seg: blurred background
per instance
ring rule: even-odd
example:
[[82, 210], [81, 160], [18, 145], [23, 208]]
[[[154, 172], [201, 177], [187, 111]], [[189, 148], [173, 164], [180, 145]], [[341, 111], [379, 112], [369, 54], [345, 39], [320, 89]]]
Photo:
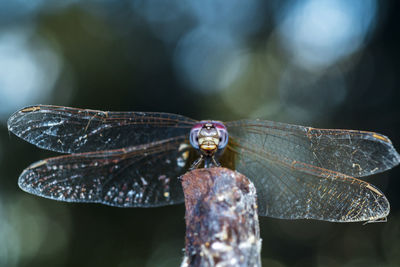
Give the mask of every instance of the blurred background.
[[[169, 0], [118, 1], [106, 0], [78, 1], [15, 0], [0, 2], [0, 266], [179, 266], [183, 253], [185, 229], [183, 205], [149, 209], [121, 209], [99, 205], [63, 203], [40, 198], [23, 192], [17, 187], [17, 179], [22, 170], [33, 162], [56, 154], [38, 149], [8, 133], [6, 122], [11, 113], [24, 106], [32, 104], [52, 104], [113, 111], [161, 111], [181, 114], [197, 119], [232, 120], [246, 118], [260, 118], [317, 127], [371, 130], [388, 135], [400, 150], [400, 52], [399, 1], [358, 0], [230, 1], [215, 0], [195, 1]], [[399, 168], [365, 179], [384, 191], [391, 204], [391, 212], [386, 223], [369, 224], [364, 226], [360, 223], [341, 224], [313, 221], [287, 221], [260, 217], [263, 266], [400, 266], [400, 172]]]

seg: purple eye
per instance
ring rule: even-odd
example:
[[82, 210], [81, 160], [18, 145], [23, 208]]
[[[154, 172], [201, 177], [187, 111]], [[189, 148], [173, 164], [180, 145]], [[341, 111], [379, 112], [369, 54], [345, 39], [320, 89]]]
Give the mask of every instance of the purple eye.
[[203, 125], [201, 124], [197, 124], [191, 129], [190, 134], [190, 142], [192, 146], [196, 149], [199, 149], [198, 138], [199, 133]]
[[222, 149], [225, 148], [228, 142], [228, 138], [229, 138], [228, 132], [226, 128], [223, 124], [218, 122], [214, 122], [214, 124], [219, 134], [220, 139], [218, 147], [218, 149]]

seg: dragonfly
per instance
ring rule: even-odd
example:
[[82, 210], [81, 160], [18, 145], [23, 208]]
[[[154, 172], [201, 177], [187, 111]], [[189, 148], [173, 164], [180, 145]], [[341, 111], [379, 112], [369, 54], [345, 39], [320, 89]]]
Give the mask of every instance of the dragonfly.
[[176, 114], [149, 112], [113, 112], [48, 105], [37, 105], [23, 108], [11, 115], [8, 121], [8, 129], [17, 136], [40, 148], [65, 154], [35, 162], [24, 170], [18, 180], [19, 187], [29, 193], [51, 199], [70, 202], [98, 203], [119, 207], [154, 207], [182, 203], [184, 196], [179, 177], [189, 170], [195, 168], [221, 166], [235, 170], [247, 176], [256, 186], [259, 215], [285, 219], [312, 219], [336, 222], [371, 222], [385, 219], [389, 213], [390, 207], [388, 200], [377, 187], [358, 178], [382, 172], [399, 164], [400, 158], [388, 137], [378, 133], [358, 130], [320, 129], [263, 120], [241, 120], [228, 122], [212, 121], [199, 121]]

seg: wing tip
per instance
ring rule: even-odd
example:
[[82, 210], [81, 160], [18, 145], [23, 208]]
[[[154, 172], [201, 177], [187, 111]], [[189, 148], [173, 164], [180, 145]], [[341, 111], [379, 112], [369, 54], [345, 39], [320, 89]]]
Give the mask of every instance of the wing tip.
[[388, 154], [387, 155], [389, 162], [389, 164], [387, 164], [387, 169], [390, 169], [400, 164], [400, 155], [396, 150], [392, 144], [393, 143], [386, 143], [387, 147]]
[[28, 193], [36, 195], [40, 195], [38, 192], [38, 190], [36, 188], [32, 187], [32, 184], [27, 182], [26, 180], [27, 180], [26, 178], [28, 174], [27, 172], [32, 170], [26, 169], [21, 173], [21, 174], [18, 179], [18, 185], [21, 190]]
[[387, 198], [378, 188], [373, 185], [368, 183], [366, 187], [368, 189], [374, 194], [375, 194], [375, 199], [374, 204], [375, 202], [376, 213], [375, 215], [368, 218], [363, 219], [364, 223], [379, 222], [387, 218], [390, 212], [390, 203]]
[[27, 180], [32, 180], [33, 170], [34, 169], [36, 164], [39, 166], [43, 164], [37, 164], [41, 162], [42, 161], [39, 161], [32, 164], [25, 169], [23, 171], [20, 175], [18, 179], [18, 185], [20, 188], [22, 190], [26, 192], [31, 193], [37, 195], [36, 193], [33, 193], [33, 191], [37, 191], [37, 189], [33, 187], [32, 188], [32, 183]]
[[380, 172], [385, 171], [394, 167], [400, 164], [400, 155], [396, 150], [391, 141], [387, 136], [377, 133], [372, 132], [367, 135], [368, 136], [370, 140], [374, 141], [383, 145], [387, 153], [385, 156], [386, 158], [386, 168], [378, 171], [376, 172]]
[[15, 125], [14, 125], [18, 118], [27, 114], [38, 111], [44, 106], [40, 104], [36, 104], [38, 105], [32, 105], [26, 106], [18, 110], [11, 114], [7, 121], [7, 125], [8, 131], [13, 132]]

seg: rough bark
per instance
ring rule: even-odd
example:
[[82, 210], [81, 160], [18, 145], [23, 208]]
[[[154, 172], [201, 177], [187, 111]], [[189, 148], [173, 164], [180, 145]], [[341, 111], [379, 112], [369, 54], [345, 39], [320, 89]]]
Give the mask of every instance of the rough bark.
[[186, 216], [186, 238], [185, 257], [182, 266], [261, 266], [260, 259], [261, 241], [259, 235], [259, 227], [256, 200], [256, 191], [254, 186], [246, 177], [239, 173], [225, 168], [196, 169], [182, 176], [182, 184], [185, 196]]

